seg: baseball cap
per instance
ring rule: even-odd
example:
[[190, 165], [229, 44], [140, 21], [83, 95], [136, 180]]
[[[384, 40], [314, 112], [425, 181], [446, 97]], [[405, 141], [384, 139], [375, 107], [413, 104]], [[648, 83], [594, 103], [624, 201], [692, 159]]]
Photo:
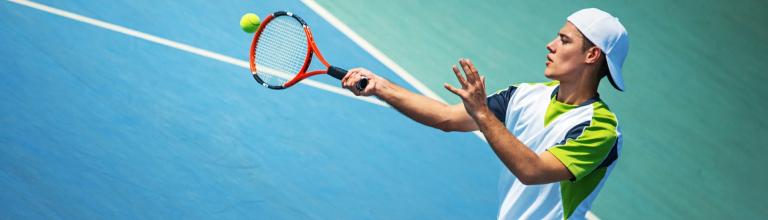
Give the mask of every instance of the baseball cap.
[[628, 34], [625, 28], [619, 21], [619, 19], [606, 12], [596, 8], [588, 8], [577, 11], [571, 15], [566, 19], [578, 28], [586, 38], [593, 42], [596, 46], [602, 50], [606, 57], [609, 70], [609, 80], [615, 88], [621, 91], [625, 90], [622, 74], [622, 66], [628, 52], [629, 42]]

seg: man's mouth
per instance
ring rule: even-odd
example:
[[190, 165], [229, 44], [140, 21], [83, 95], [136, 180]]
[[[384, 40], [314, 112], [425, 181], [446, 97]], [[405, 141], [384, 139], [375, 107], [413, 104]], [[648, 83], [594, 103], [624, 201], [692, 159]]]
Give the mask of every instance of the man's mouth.
[[553, 63], [552, 59], [550, 57], [551, 54], [549, 54], [545, 57], [547, 57], [547, 61], [545, 63], [547, 66], [552, 63]]

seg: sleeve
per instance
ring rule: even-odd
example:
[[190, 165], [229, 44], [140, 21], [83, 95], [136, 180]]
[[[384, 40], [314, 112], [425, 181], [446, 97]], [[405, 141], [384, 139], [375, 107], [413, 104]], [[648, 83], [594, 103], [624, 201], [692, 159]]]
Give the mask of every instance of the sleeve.
[[569, 131], [564, 139], [556, 145], [547, 150], [561, 161], [573, 175], [575, 177], [570, 181], [578, 181], [589, 174], [596, 169], [606, 164], [606, 160], [612, 158], [609, 154], [615, 154], [615, 149], [618, 138], [618, 134], [616, 130], [616, 121], [609, 118], [593, 118], [592, 121], [588, 121], [577, 125]]
[[490, 109], [494, 114], [501, 122], [505, 122], [505, 118], [508, 104], [512, 96], [517, 88], [516, 86], [511, 86], [506, 89], [501, 90], [487, 97], [487, 104]]

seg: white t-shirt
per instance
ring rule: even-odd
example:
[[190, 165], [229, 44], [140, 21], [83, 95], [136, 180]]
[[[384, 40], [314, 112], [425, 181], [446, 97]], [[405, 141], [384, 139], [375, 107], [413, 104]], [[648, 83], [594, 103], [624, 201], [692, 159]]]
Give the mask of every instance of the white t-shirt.
[[510, 87], [488, 97], [488, 106], [506, 126], [511, 133], [532, 150], [538, 154], [548, 150], [565, 165], [575, 178], [571, 180], [539, 185], [524, 185], [505, 167], [500, 178], [499, 193], [501, 202], [498, 219], [583, 219], [615, 164], [622, 145], [622, 137], [616, 117], [597, 96], [579, 105], [570, 105], [559, 102], [555, 99], [559, 85], [557, 81], [547, 83], [523, 84]]

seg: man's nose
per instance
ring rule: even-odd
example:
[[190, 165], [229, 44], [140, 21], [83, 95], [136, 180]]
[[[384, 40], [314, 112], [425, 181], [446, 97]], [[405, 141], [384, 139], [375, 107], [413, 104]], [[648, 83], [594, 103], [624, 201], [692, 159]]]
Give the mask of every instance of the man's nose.
[[546, 46], [547, 50], [551, 52], [552, 53], [556, 52], [555, 51], [555, 49], [554, 45], [555, 47], [554, 43], [555, 45], [555, 40], [553, 40], [549, 42]]

